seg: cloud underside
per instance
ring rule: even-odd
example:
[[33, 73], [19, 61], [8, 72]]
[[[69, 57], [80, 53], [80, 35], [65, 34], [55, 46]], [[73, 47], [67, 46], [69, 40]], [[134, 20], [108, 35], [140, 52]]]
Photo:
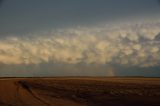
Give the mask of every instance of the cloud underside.
[[130, 25], [110, 26], [88, 27], [69, 28], [67, 29], [60, 29], [56, 31], [40, 33], [41, 34], [32, 34], [31, 37], [23, 37], [11, 36], [0, 40], [0, 63], [7, 64], [14, 64], [18, 65], [23, 64], [38, 64], [51, 62], [56, 63], [78, 64], [80, 63], [92, 65], [90, 64], [98, 64], [102, 65], [109, 64], [115, 64], [132, 66], [145, 67], [157, 66], [160, 65], [160, 40], [158, 36], [160, 32], [160, 23], [145, 23], [143, 24]]

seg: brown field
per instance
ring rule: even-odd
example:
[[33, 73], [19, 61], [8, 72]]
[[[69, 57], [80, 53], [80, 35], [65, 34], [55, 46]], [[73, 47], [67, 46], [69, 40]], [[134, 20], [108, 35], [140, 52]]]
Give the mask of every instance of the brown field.
[[0, 78], [0, 106], [160, 106], [160, 78], [153, 78], [119, 77], [112, 77], [108, 78], [102, 77], [57, 77], [53, 78]]

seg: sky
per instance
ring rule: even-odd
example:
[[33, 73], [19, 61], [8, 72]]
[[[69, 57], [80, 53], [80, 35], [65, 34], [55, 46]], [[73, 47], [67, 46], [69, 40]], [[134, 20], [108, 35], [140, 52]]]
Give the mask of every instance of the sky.
[[160, 77], [160, 4], [160, 0], [0, 0], [0, 76], [4, 77], [5, 76], [58, 76], [143, 76]]

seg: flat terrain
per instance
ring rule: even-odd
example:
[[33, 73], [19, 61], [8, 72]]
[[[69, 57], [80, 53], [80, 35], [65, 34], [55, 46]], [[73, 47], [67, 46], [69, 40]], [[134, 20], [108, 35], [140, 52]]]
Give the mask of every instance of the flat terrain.
[[56, 77], [52, 78], [0, 78], [0, 106], [160, 106], [160, 78], [137, 78], [132, 77], [112, 77], [108, 78], [102, 77]]

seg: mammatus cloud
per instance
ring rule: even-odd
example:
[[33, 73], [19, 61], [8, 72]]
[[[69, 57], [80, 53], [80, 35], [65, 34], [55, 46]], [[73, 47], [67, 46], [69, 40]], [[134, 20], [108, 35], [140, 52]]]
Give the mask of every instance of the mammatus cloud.
[[130, 25], [108, 26], [94, 27], [86, 28], [82, 27], [69, 29], [62, 29], [55, 31], [51, 33], [47, 32], [42, 34], [33, 34], [32, 37], [19, 37], [13, 36], [5, 38], [0, 40], [0, 63], [7, 64], [37, 64], [50, 62], [57, 63], [77, 64], [81, 63], [90, 64], [97, 64], [101, 65], [110, 64], [114, 64], [134, 66], [145, 67], [156, 66], [160, 65], [160, 40], [156, 39], [160, 31], [160, 23], [147, 23]]

